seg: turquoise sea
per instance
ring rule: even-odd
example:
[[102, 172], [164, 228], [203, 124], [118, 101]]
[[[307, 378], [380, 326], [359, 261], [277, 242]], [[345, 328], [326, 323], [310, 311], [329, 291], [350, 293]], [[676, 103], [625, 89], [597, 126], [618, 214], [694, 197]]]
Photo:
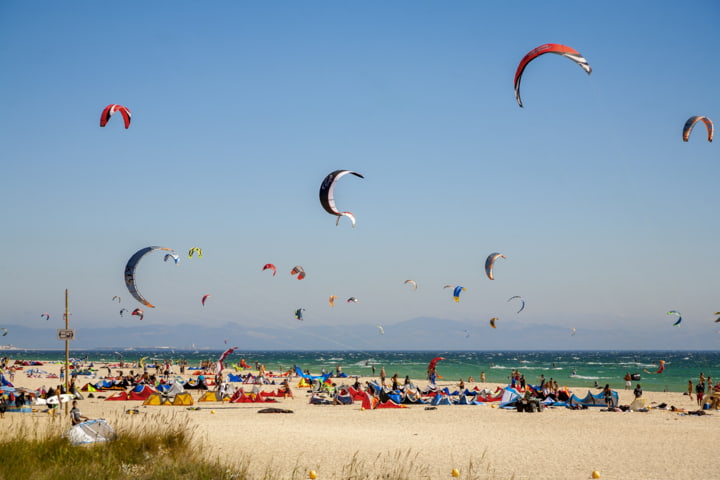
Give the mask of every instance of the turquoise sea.
[[[373, 365], [378, 376], [382, 366], [389, 377], [396, 373], [403, 379], [406, 374], [413, 378], [425, 378], [428, 362], [438, 356], [446, 358], [438, 363], [439, 384], [454, 384], [462, 377], [466, 382], [470, 375], [477, 381], [484, 370], [488, 382], [505, 383], [513, 370], [519, 369], [530, 383], [536, 383], [540, 375], [557, 380], [559, 384], [577, 388], [593, 388], [596, 381], [602, 386], [608, 382], [615, 389], [623, 389], [625, 372], [641, 374], [641, 386], [647, 391], [686, 391], [689, 378], [695, 383], [700, 373], [713, 377], [714, 382], [720, 381], [720, 352], [710, 351], [427, 351], [236, 351], [224, 362], [229, 366], [243, 359], [253, 367], [257, 361], [271, 371], [284, 371], [296, 365], [315, 374], [323, 370], [334, 371], [339, 364], [347, 375], [371, 376]], [[71, 351], [70, 357], [95, 361], [117, 361], [121, 358], [126, 362], [136, 362], [144, 356], [156, 361], [187, 359], [189, 366], [198, 365], [204, 360], [216, 361], [222, 351], [197, 351], [161, 349], [148, 351], [132, 350], [117, 351]], [[51, 361], [64, 361], [64, 351], [27, 350], [1, 351], [0, 356], [8, 356], [13, 359], [28, 359]], [[657, 371], [660, 359], [666, 361], [664, 371], [659, 374], [645, 373]]]

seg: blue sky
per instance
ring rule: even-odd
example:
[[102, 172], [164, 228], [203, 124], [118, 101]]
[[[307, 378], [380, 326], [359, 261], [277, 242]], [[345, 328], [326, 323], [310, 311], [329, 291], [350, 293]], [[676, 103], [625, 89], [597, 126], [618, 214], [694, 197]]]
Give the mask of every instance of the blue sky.
[[[720, 336], [712, 314], [720, 309], [717, 198], [720, 146], [706, 142], [702, 124], [684, 144], [680, 130], [692, 114], [720, 120], [719, 7], [715, 1], [634, 3], [516, 2], [512, 7], [484, 2], [140, 2], [116, 4], [5, 1], [0, 6], [0, 128], [2, 248], [0, 296], [0, 325], [33, 327], [52, 336], [61, 323], [64, 289], [69, 288], [74, 328], [191, 324], [217, 327], [230, 322], [287, 335], [302, 327], [293, 317], [295, 308], [305, 307], [305, 325], [368, 325], [368, 335], [376, 335], [375, 324], [390, 325], [420, 316], [465, 323], [481, 332], [491, 316], [527, 328], [545, 326], [617, 332], [617, 343], [605, 340], [597, 348], [616, 348], [629, 335], [637, 348], [717, 348]], [[138, 305], [124, 288], [123, 265], [135, 251], [149, 245], [169, 246], [183, 255], [179, 266], [163, 263], [161, 254], [145, 257], [138, 268], [139, 290], [158, 308], [146, 310], [145, 321], [119, 316], [114, 294], [131, 310]], [[518, 62], [530, 50], [544, 43], [561, 43], [579, 50], [594, 68], [590, 77], [569, 59], [547, 54], [528, 65], [522, 81], [523, 109], [515, 102], [512, 81]], [[358, 217], [355, 230], [345, 218], [339, 224], [319, 206], [318, 188], [326, 174], [337, 169], [355, 170], [366, 178], [344, 177], [336, 188], [337, 205]], [[125, 104], [134, 114], [129, 131], [116, 116], [105, 129], [99, 127], [100, 112], [109, 103]], [[508, 257], [497, 262], [494, 282], [483, 276], [484, 257], [497, 250]], [[522, 294], [528, 305], [519, 316], [506, 298]], [[457, 305], [444, 284], [464, 285], [467, 290]], [[466, 348], [493, 349], [492, 338], [484, 334]], [[670, 309], [683, 312], [682, 328], [671, 327]], [[308, 272], [303, 282], [288, 275], [297, 263]], [[279, 267], [275, 278], [259, 269], [269, 261]], [[203, 248], [203, 259], [186, 257], [192, 246]], [[407, 278], [419, 282], [417, 292], [402, 284]], [[342, 300], [332, 309], [326, 299], [333, 293]], [[212, 296], [203, 309], [199, 299], [208, 292]]]

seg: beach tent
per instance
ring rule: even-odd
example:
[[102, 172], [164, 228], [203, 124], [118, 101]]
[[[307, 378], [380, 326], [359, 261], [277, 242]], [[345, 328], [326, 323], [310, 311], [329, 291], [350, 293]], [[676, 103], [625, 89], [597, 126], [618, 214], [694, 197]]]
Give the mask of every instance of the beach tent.
[[172, 405], [168, 397], [160, 393], [152, 393], [143, 403], [144, 406], [153, 406]]
[[142, 401], [146, 400], [150, 396], [154, 393], [158, 393], [154, 389], [147, 385], [138, 385], [127, 394], [127, 400]]
[[88, 392], [97, 392], [97, 390], [94, 385], [93, 385], [88, 382], [82, 388], [81, 386], [81, 391]]
[[175, 395], [172, 401], [172, 406], [190, 406], [194, 404], [192, 397], [188, 392], [184, 392]]
[[72, 445], [80, 445], [98, 442], [103, 442], [111, 440], [115, 435], [113, 428], [103, 419], [85, 421], [72, 427], [65, 435]]
[[105, 401], [124, 401], [128, 400], [128, 394], [124, 391], [117, 391], [111, 395], [106, 398], [105, 397]]
[[217, 391], [207, 391], [202, 394], [198, 400], [198, 402], [221, 402], [222, 398], [219, 392]]

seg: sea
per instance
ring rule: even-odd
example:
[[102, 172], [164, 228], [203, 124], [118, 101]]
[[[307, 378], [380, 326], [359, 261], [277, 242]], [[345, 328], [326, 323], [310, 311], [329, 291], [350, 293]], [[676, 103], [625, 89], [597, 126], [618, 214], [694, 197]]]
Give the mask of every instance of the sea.
[[[456, 385], [461, 378], [467, 383], [469, 376], [478, 382], [483, 371], [487, 382], [507, 383], [512, 372], [518, 369], [529, 384], [537, 384], [541, 375], [571, 388], [594, 390], [596, 383], [602, 388], [606, 383], [615, 389], [623, 389], [625, 373], [638, 374], [641, 380], [633, 381], [633, 387], [639, 382], [646, 391], [686, 392], [689, 379], [695, 384], [700, 374], [712, 378], [715, 384], [720, 378], [720, 352], [716, 351], [449, 351], [245, 351], [235, 350], [225, 361], [226, 368], [240, 363], [241, 359], [253, 367], [263, 364], [268, 371], [281, 372], [297, 366], [312, 373], [335, 372], [339, 365], [346, 375], [373, 376], [378, 376], [383, 366], [388, 378], [397, 373], [400, 378], [426, 379], [428, 362], [435, 358], [443, 357], [437, 364], [438, 385]], [[186, 360], [189, 366], [198, 366], [204, 361], [216, 362], [223, 350], [130, 349], [120, 351], [96, 350], [72, 350], [69, 357], [89, 362], [120, 362], [135, 363], [144, 357], [148, 357], [145, 363]], [[66, 352], [55, 350], [0, 350], [0, 357], [7, 356], [13, 359], [64, 362]], [[661, 360], [666, 363], [662, 373], [657, 373]]]

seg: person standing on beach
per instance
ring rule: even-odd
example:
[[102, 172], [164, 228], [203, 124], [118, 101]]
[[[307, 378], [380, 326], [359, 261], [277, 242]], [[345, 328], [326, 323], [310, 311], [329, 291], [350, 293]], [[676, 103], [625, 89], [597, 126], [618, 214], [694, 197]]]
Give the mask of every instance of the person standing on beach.
[[629, 390], [631, 388], [631, 384], [632, 378], [628, 371], [625, 375], [624, 377], [625, 383], [625, 390]]
[[692, 401], [693, 385], [691, 378], [689, 381], [688, 379], [688, 390], [687, 394], [688, 394], [690, 400]]
[[480, 380], [481, 383], [485, 383], [486, 381], [486, 376], [484, 371], [481, 371]]
[[614, 399], [611, 388], [610, 388], [609, 384], [606, 384], [603, 390], [603, 393], [605, 401], [607, 408], [614, 408]]
[[636, 388], [633, 391], [634, 397], [637, 398], [641, 398], [642, 396], [642, 389], [640, 384], [637, 384]]
[[380, 374], [381, 386], [385, 386], [386, 373], [383, 365], [381, 368]]
[[702, 408], [705, 389], [705, 387], [704, 383], [700, 382], [698, 382], [695, 389], [696, 390], [696, 394], [697, 404]]

